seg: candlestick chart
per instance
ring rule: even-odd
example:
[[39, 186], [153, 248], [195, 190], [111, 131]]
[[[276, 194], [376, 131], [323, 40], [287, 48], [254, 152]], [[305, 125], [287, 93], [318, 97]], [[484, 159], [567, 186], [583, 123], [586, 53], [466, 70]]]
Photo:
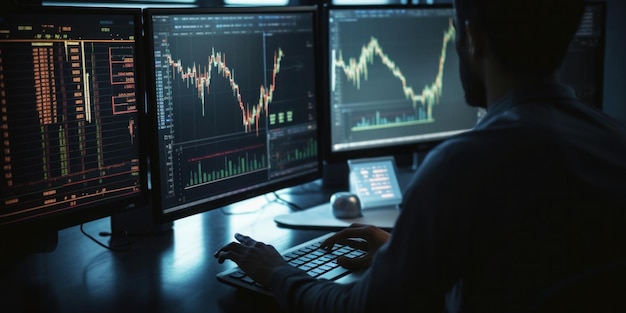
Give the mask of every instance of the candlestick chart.
[[253, 126], [258, 136], [259, 128], [259, 120], [262, 115], [268, 116], [268, 106], [272, 102], [274, 91], [276, 87], [276, 77], [280, 69], [280, 64], [285, 52], [279, 48], [274, 52], [273, 62], [269, 86], [260, 83], [258, 101], [251, 103], [243, 99], [240, 85], [236, 80], [234, 76], [234, 70], [229, 68], [226, 63], [226, 55], [212, 48], [211, 53], [208, 57], [208, 64], [203, 66], [195, 63], [190, 67], [185, 67], [180, 60], [175, 61], [171, 55], [167, 55], [167, 62], [172, 68], [172, 79], [176, 81], [178, 77], [189, 87], [197, 89], [197, 96], [201, 103], [201, 114], [205, 117], [205, 101], [206, 97], [210, 96], [210, 87], [214, 73], [220, 75], [223, 79], [227, 80], [238, 107], [241, 111], [241, 123], [245, 132], [251, 131]]
[[[156, 96], [158, 116], [159, 146], [165, 158], [159, 171], [164, 174], [162, 189], [167, 206], [175, 207], [189, 201], [206, 201], [212, 197], [222, 198], [231, 191], [253, 183], [260, 183], [299, 171], [310, 171], [317, 158], [317, 151], [310, 147], [312, 143], [317, 144], [314, 93], [313, 40], [311, 31], [293, 33], [282, 28], [277, 32], [248, 31], [246, 24], [233, 24], [231, 19], [249, 19], [240, 16], [218, 17], [211, 20], [216, 28], [244, 27], [235, 32], [225, 31], [218, 34], [199, 31], [191, 33], [158, 32], [154, 43]], [[185, 27], [204, 27], [190, 22]], [[266, 24], [271, 28], [276, 24]]]
[[157, 84], [168, 101], [166, 108], [185, 120], [185, 124], [176, 124], [179, 142], [218, 136], [253, 133], [260, 137], [273, 125], [282, 127], [309, 121], [314, 117], [309, 116], [310, 107], [294, 105], [309, 98], [314, 92], [310, 81], [302, 80], [303, 76], [311, 76], [313, 69], [304, 65], [311, 62], [309, 54], [312, 47], [306, 47], [307, 39], [299, 39], [297, 44], [280, 44], [285, 39], [272, 41], [259, 35], [240, 35], [243, 39], [212, 39], [202, 40], [203, 44], [198, 44], [198, 39], [171, 37], [167, 39], [166, 47], [158, 51], [160, 60], [157, 75]]

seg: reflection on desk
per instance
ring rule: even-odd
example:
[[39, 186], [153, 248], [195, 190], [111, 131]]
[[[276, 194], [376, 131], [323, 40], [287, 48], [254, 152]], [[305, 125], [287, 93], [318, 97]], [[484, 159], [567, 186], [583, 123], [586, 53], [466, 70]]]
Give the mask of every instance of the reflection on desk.
[[[279, 311], [273, 299], [257, 294], [241, 291], [217, 281], [216, 274], [236, 265], [230, 261], [220, 265], [213, 257], [213, 253], [232, 240], [235, 232], [244, 233], [282, 250], [323, 234], [326, 231], [306, 230], [295, 230], [277, 227], [273, 220], [274, 216], [291, 212], [290, 208], [277, 200], [272, 193], [238, 203], [232, 206], [199, 214], [175, 221], [172, 231], [150, 236], [129, 236], [130, 250], [123, 252], [112, 252], [97, 245], [80, 232], [79, 225], [59, 231], [58, 247], [53, 252], [26, 255], [10, 262], [0, 269], [0, 298], [2, 312], [220, 312]], [[280, 197], [304, 207], [308, 207], [324, 202], [334, 190], [324, 191], [317, 182], [276, 192]], [[110, 219], [106, 218], [84, 224], [84, 231], [94, 235], [110, 229]]]

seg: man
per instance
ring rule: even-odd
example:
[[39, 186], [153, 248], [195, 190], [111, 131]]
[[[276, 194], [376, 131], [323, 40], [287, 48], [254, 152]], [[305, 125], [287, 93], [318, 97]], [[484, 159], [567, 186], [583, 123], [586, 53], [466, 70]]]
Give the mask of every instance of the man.
[[347, 267], [369, 266], [361, 281], [347, 285], [315, 280], [285, 263], [274, 248], [242, 235], [215, 254], [220, 262], [230, 258], [258, 282], [271, 287], [277, 300], [289, 312], [345, 312], [352, 311], [391, 312], [526, 312], [539, 302], [547, 289], [572, 277], [623, 262], [626, 256], [626, 130], [604, 114], [579, 102], [570, 88], [559, 84], [557, 72], [582, 14], [583, 0], [456, 0], [456, 46], [460, 59], [460, 73], [468, 104], [486, 108], [487, 113], [473, 130], [447, 140], [431, 152], [419, 168], [406, 192], [401, 214], [391, 234], [373, 227], [352, 227], [339, 232], [322, 245], [327, 247], [346, 238], [361, 237], [369, 243], [370, 252], [362, 259], [340, 261]]

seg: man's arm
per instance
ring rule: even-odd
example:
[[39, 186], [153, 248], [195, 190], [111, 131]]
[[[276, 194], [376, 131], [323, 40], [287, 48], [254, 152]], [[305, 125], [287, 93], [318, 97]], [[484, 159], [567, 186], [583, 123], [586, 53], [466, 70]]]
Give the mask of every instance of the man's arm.
[[277, 299], [281, 306], [290, 312], [335, 312], [368, 311], [375, 312], [417, 310], [424, 312], [442, 312], [445, 294], [451, 287], [459, 273], [467, 238], [468, 210], [463, 210], [477, 201], [477, 195], [464, 194], [465, 184], [474, 177], [466, 170], [465, 174], [456, 172], [459, 166], [458, 155], [443, 148], [433, 152], [421, 166], [405, 196], [406, 201], [388, 243], [382, 246], [376, 254], [370, 268], [359, 281], [349, 285], [343, 285], [331, 282], [323, 282], [307, 276], [304, 272], [285, 266], [278, 267], [272, 274], [272, 288]]

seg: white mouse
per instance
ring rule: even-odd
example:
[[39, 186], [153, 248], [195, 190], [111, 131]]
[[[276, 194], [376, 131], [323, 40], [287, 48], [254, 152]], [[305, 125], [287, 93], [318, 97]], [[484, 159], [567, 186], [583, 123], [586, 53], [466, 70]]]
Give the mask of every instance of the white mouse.
[[333, 214], [336, 218], [345, 219], [361, 217], [362, 215], [361, 208], [361, 204], [358, 196], [352, 193], [348, 192], [337, 192], [332, 195], [330, 199], [331, 208]]

